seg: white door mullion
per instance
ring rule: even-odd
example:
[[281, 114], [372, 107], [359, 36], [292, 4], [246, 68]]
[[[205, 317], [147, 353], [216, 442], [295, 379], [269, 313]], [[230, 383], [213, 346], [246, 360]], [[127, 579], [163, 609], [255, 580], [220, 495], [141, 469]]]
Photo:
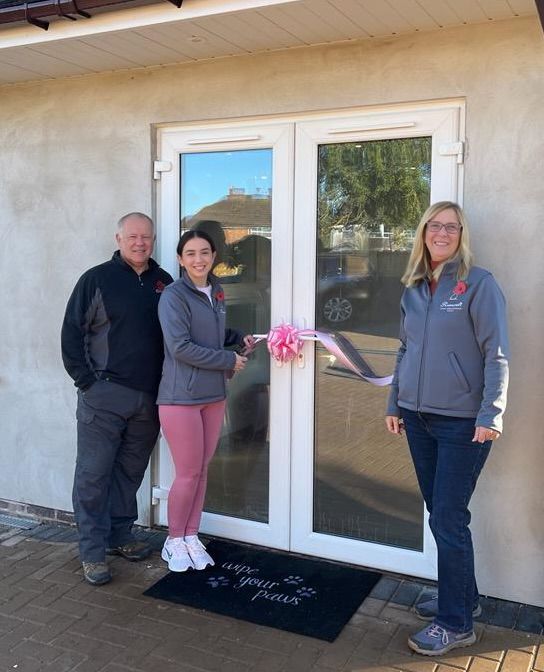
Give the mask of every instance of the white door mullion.
[[[316, 267], [316, 233], [317, 201], [314, 188], [317, 183], [317, 145], [305, 131], [302, 124], [297, 124], [296, 135], [295, 195], [294, 208], [294, 238], [295, 260], [293, 275], [293, 301], [295, 308], [294, 325], [300, 328], [314, 328]], [[304, 368], [293, 368], [292, 386], [295, 403], [292, 410], [291, 495], [291, 548], [296, 551], [303, 545], [308, 530], [312, 530], [313, 514], [313, 471], [314, 421], [314, 357], [315, 345], [311, 340], [304, 344]]]

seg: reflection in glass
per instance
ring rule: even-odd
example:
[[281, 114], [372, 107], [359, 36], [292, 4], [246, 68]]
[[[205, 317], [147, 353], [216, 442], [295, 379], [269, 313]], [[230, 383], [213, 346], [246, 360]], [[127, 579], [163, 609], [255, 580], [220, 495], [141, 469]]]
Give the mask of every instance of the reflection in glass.
[[[213, 271], [219, 277], [224, 290], [227, 309], [227, 326], [245, 333], [266, 333], [270, 327], [270, 288], [272, 164], [272, 149], [185, 154], [181, 156], [181, 233], [192, 228], [200, 228], [211, 236], [218, 250]], [[270, 364], [266, 348], [257, 348], [243, 371], [228, 381], [226, 418], [218, 447], [209, 469], [205, 511], [268, 523], [269, 463], [268, 429]]]
[[[399, 281], [404, 270], [419, 217], [430, 201], [431, 138], [410, 138], [379, 141], [321, 145], [318, 156], [318, 209], [316, 301], [316, 327], [344, 331], [380, 376], [392, 373], [398, 342], [399, 305], [402, 288]], [[316, 347], [314, 531], [417, 550], [423, 550], [423, 504], [406, 444], [386, 432], [383, 419], [388, 390], [362, 382], [334, 364], [327, 352]]]

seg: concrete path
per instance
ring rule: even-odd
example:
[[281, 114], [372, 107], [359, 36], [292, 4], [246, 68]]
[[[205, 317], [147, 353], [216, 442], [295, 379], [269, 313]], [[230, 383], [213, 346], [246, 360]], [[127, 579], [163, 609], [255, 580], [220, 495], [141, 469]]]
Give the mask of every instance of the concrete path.
[[[412, 672], [544, 672], [544, 640], [543, 636], [477, 623], [478, 641], [474, 646], [437, 659], [429, 659], [410, 653], [406, 643], [407, 634], [422, 626], [411, 611], [415, 591], [408, 582], [393, 578], [382, 580], [371, 597], [366, 600], [333, 644], [143, 597], [142, 592], [165, 574], [165, 566], [157, 553], [142, 563], [130, 563], [120, 558], [110, 559], [114, 580], [106, 586], [95, 588], [83, 581], [75, 543], [34, 538], [18, 530], [5, 530], [0, 535], [0, 672], [33, 672], [37, 671], [68, 672]], [[399, 584], [405, 594], [413, 593], [409, 599], [398, 599]]]

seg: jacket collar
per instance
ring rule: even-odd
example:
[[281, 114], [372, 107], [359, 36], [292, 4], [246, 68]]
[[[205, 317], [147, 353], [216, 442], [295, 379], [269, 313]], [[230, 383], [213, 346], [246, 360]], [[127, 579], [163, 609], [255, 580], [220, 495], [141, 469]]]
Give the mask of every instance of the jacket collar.
[[456, 275], [460, 263], [457, 257], [445, 264], [442, 271], [442, 275], [447, 276], [452, 276]]
[[[117, 264], [121, 267], [128, 271], [135, 272], [133, 268], [128, 264], [124, 261], [120, 254], [120, 250], [116, 250], [112, 257], [112, 261]], [[148, 269], [142, 273], [157, 269], [159, 266], [157, 262], [151, 258], [150, 258], [148, 262]]]
[[[181, 274], [181, 279], [184, 284], [193, 291], [201, 291], [197, 288], [189, 277], [185, 269], [182, 269]], [[212, 273], [208, 273], [208, 281], [212, 288], [212, 295], [219, 286], [219, 279]]]

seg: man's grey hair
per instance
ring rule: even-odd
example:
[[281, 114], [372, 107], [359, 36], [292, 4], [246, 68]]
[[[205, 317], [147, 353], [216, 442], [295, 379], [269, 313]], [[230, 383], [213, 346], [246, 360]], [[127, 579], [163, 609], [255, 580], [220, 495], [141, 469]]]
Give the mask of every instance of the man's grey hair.
[[147, 215], [143, 213], [139, 212], [132, 212], [126, 214], [119, 219], [117, 226], [118, 231], [122, 231], [125, 221], [133, 217], [141, 218], [149, 222], [151, 226], [153, 233], [155, 233], [155, 228], [153, 220]]

